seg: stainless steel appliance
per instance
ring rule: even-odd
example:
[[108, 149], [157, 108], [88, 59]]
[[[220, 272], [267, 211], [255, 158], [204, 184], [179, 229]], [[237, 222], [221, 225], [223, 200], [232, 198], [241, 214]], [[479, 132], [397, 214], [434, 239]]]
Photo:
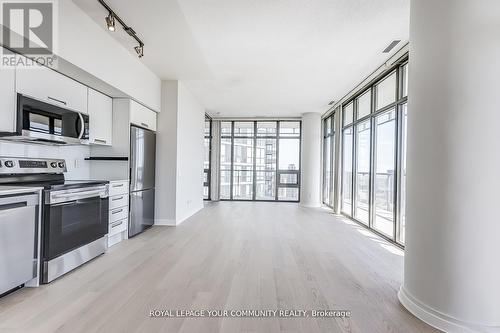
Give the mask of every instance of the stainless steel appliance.
[[107, 181], [66, 181], [63, 174], [66, 170], [65, 160], [14, 158], [6, 157], [0, 159], [0, 185], [39, 186], [44, 188], [42, 202], [41, 283], [47, 283], [105, 252], [107, 248], [108, 218], [108, 210], [109, 206]]
[[5, 293], [22, 285], [33, 279], [37, 276], [38, 260], [38, 237], [39, 195], [36, 193], [19, 193], [14, 188], [10, 191], [2, 191], [0, 197], [0, 295]]
[[89, 116], [84, 114], [60, 107], [25, 96], [19, 93], [17, 97], [16, 132], [12, 133], [0, 133], [1, 139], [13, 141], [22, 141], [49, 144], [77, 144], [88, 143], [89, 133]]
[[154, 224], [155, 198], [155, 166], [156, 144], [156, 136], [154, 132], [131, 125], [130, 141], [131, 139], [130, 156], [130, 201], [129, 205], [130, 209], [129, 226], [129, 238], [140, 233]]

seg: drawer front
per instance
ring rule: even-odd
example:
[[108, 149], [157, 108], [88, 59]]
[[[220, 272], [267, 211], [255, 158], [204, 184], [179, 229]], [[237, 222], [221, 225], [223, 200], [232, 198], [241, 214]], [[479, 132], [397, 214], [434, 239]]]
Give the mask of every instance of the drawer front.
[[116, 221], [110, 224], [109, 223], [108, 237], [110, 237], [126, 230], [127, 230], [128, 219], [121, 219], [123, 220]]
[[123, 207], [119, 208], [113, 209], [109, 211], [109, 223], [112, 224], [112, 223], [123, 219], [128, 218], [128, 207]]
[[124, 181], [110, 182], [109, 187], [109, 195], [110, 197], [124, 194], [128, 194], [129, 190], [128, 180]]
[[127, 194], [123, 194], [115, 196], [109, 198], [109, 209], [112, 210], [116, 208], [128, 206], [128, 192]]

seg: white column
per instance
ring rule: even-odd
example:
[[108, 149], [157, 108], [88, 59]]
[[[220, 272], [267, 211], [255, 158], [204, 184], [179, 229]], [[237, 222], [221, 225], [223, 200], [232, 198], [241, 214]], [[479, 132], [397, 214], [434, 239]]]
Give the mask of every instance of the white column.
[[405, 257], [404, 282], [399, 294], [402, 304], [419, 318], [440, 329], [451, 332], [500, 332], [500, 92], [500, 0], [411, 0], [408, 139], [406, 250]]
[[319, 113], [312, 112], [308, 113], [304, 113], [302, 119], [302, 134], [301, 157], [301, 188], [300, 203], [302, 206], [313, 207], [319, 207], [321, 204], [321, 143], [321, 116]]

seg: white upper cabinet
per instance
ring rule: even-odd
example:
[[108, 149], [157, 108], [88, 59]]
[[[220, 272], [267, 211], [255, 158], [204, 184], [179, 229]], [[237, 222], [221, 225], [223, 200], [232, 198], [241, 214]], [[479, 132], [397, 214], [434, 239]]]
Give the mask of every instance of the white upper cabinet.
[[89, 125], [89, 144], [108, 145], [112, 145], [113, 118], [112, 109], [112, 98], [109, 97], [90, 88], [88, 90], [88, 103]]
[[74, 80], [46, 67], [28, 68], [17, 67], [16, 72], [16, 91], [24, 95], [55, 105], [86, 114], [87, 114], [87, 87]]
[[16, 131], [16, 103], [15, 80], [15, 70], [12, 68], [5, 68], [0, 68], [0, 132], [5, 132], [12, 133]]
[[154, 131], [156, 131], [157, 123], [157, 114], [153, 111], [132, 100], [130, 102], [130, 122], [135, 125]]

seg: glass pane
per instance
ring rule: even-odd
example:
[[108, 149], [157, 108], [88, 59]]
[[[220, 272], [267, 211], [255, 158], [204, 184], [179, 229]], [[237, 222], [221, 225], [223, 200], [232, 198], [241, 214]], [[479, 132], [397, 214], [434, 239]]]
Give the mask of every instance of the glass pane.
[[392, 238], [393, 238], [394, 216], [394, 209], [395, 205], [394, 200], [395, 162], [395, 147], [396, 143], [395, 130], [396, 123], [395, 118], [395, 110], [392, 110], [376, 117], [376, 139], [375, 182], [374, 186], [375, 204], [375, 214], [373, 224], [374, 228]]
[[280, 128], [279, 132], [280, 136], [285, 137], [296, 137], [300, 136], [300, 122], [292, 121], [281, 121], [280, 124]]
[[330, 201], [330, 194], [331, 186], [330, 188], [331, 176], [331, 154], [330, 137], [328, 137], [324, 139], [324, 168], [323, 191], [323, 202], [328, 205], [329, 205]]
[[369, 90], [366, 92], [358, 98], [358, 106], [357, 119], [360, 119], [366, 116], [371, 113], [371, 90]]
[[220, 199], [230, 199], [230, 195], [231, 165], [231, 138], [221, 138], [220, 161]]
[[282, 184], [298, 184], [298, 174], [294, 173], [295, 174], [280, 174], [280, 178], [279, 183]]
[[299, 163], [300, 139], [279, 139], [279, 170], [299, 170]]
[[62, 135], [62, 119], [54, 119], [54, 134], [58, 135]]
[[402, 141], [401, 172], [400, 209], [400, 223], [399, 242], [404, 244], [405, 240], [405, 230], [406, 208], [406, 177], [407, 161], [406, 157], [407, 147], [407, 104], [402, 105], [403, 115]]
[[234, 122], [234, 135], [237, 136], [253, 136], [254, 132], [254, 122]]
[[221, 170], [220, 173], [220, 198], [223, 199], [230, 199], [230, 189], [231, 171], [229, 170]]
[[253, 190], [253, 171], [246, 169], [241, 169], [235, 166], [233, 173], [233, 200], [252, 200]]
[[345, 126], [352, 123], [353, 119], [353, 101], [343, 108], [343, 125]]
[[45, 116], [34, 113], [29, 113], [29, 129], [33, 131], [46, 133], [50, 133], [50, 118]]
[[361, 222], [368, 224], [369, 220], [369, 194], [370, 172], [370, 150], [371, 132], [370, 119], [357, 125], [356, 129], [357, 141], [356, 171], [355, 210], [355, 218]]
[[404, 97], [408, 95], [408, 64], [405, 64], [402, 68], [402, 80], [403, 84], [402, 91], [402, 97]]
[[220, 161], [220, 166], [221, 170], [230, 170], [231, 168], [231, 139], [229, 138], [221, 138]]
[[341, 211], [346, 214], [350, 216], [351, 215], [352, 199], [352, 150], [353, 144], [352, 127], [351, 127], [344, 130], [343, 135], [343, 147], [342, 154], [343, 158], [342, 163], [343, 170], [342, 171], [342, 194]]
[[260, 136], [276, 136], [277, 124], [276, 122], [257, 122], [257, 135]]
[[332, 132], [332, 119], [333, 118], [329, 117], [324, 120], [324, 128], [325, 134], [323, 135], [327, 136], [331, 134]]
[[253, 138], [234, 138], [233, 177], [233, 199], [243, 199], [248, 200], [252, 199], [253, 191], [253, 148], [254, 142]]
[[257, 139], [256, 154], [256, 170], [260, 171], [267, 170], [276, 170], [276, 149], [277, 139]]
[[262, 172], [256, 171], [256, 200], [275, 200], [276, 172]]
[[381, 82], [377, 84], [376, 89], [376, 102], [377, 100], [376, 108], [377, 110], [392, 103], [396, 101], [396, 72], [390, 75]]
[[232, 132], [231, 126], [231, 122], [221, 122], [221, 135], [224, 136], [230, 136]]
[[205, 124], [204, 131], [205, 136], [210, 136], [211, 132], [211, 121], [207, 120], [205, 120]]
[[204, 141], [204, 153], [205, 151], [204, 158], [204, 169], [209, 169], [210, 165], [210, 140], [209, 138], [205, 138]]
[[298, 201], [299, 193], [299, 189], [297, 188], [279, 188], [278, 191], [278, 200], [285, 201]]

